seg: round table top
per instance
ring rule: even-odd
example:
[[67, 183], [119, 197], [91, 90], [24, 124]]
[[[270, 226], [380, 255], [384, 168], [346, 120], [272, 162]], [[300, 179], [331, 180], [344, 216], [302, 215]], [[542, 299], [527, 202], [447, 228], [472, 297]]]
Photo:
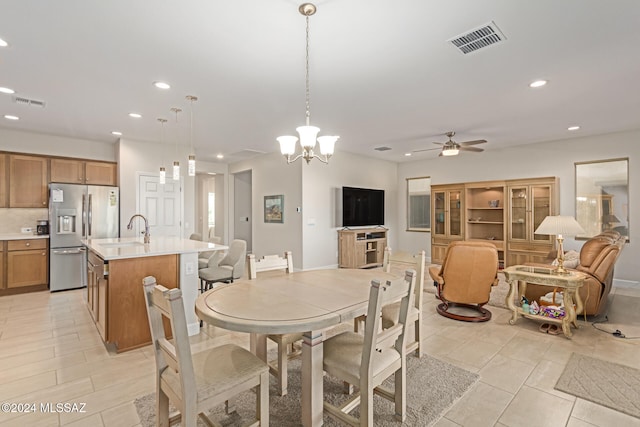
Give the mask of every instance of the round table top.
[[291, 274], [280, 273], [276, 275], [266, 273], [253, 280], [243, 280], [221, 285], [200, 295], [196, 301], [196, 312], [199, 317], [209, 324], [231, 330], [243, 332], [266, 334], [277, 334], [301, 332], [325, 329], [366, 313], [371, 281], [375, 279], [382, 281], [390, 280], [398, 277], [380, 270], [338, 269], [295, 272]]

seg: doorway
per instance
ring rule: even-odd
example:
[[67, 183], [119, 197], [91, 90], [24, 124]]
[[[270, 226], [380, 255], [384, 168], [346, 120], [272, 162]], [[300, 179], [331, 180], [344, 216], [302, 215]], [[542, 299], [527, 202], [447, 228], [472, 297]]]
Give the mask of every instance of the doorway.
[[234, 222], [234, 238], [247, 241], [247, 251], [249, 254], [252, 250], [252, 170], [234, 173], [234, 178], [233, 182], [234, 188]]
[[[139, 187], [138, 212], [148, 219], [151, 235], [160, 236], [181, 237], [183, 206], [183, 201], [181, 189], [181, 181], [174, 181], [168, 178], [165, 185], [159, 184], [159, 176], [139, 174]], [[136, 223], [136, 230], [141, 230], [139, 220]]]

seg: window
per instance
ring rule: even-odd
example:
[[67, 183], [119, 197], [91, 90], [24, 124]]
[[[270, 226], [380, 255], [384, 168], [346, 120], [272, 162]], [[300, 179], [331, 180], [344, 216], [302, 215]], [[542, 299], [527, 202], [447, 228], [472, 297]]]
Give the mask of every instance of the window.
[[427, 232], [431, 231], [430, 218], [430, 190], [431, 182], [430, 177], [421, 177], [417, 178], [407, 178], [407, 231], [418, 231]]

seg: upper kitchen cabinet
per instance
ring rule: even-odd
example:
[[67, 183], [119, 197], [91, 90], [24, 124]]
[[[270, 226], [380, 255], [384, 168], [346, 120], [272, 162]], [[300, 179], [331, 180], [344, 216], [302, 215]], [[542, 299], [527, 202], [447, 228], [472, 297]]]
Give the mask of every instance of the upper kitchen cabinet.
[[7, 158], [6, 154], [0, 153], [0, 208], [7, 208], [7, 200], [8, 180], [6, 164], [6, 158]]
[[92, 185], [98, 185], [117, 186], [117, 166], [115, 163], [99, 162], [87, 161], [85, 164], [85, 175], [86, 183]]
[[51, 161], [51, 182], [114, 186], [116, 185], [116, 164], [107, 162], [87, 161], [75, 159], [53, 158]]
[[44, 157], [25, 155], [9, 155], [9, 207], [14, 208], [46, 208], [48, 203], [48, 159]]

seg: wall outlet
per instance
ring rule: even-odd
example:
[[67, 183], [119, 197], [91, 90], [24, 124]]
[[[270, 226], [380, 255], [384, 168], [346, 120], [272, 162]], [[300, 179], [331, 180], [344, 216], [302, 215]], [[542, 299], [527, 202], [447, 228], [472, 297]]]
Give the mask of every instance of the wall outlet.
[[24, 227], [22, 228], [21, 229], [21, 233], [28, 234], [33, 233], [33, 228], [29, 227]]

